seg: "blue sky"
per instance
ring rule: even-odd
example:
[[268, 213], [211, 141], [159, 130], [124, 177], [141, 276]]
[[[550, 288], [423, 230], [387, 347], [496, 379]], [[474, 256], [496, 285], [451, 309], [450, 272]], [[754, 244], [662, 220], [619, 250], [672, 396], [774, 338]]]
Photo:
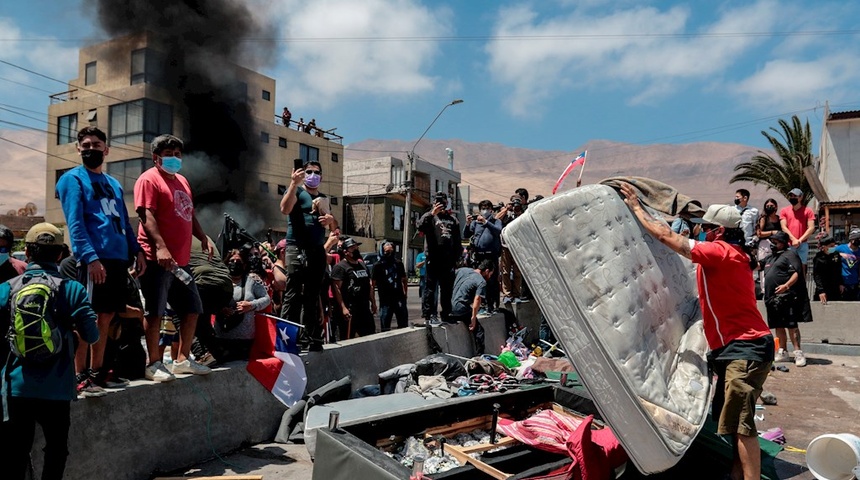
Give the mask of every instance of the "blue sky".
[[[347, 144], [366, 139], [417, 139], [443, 106], [455, 98], [465, 103], [448, 108], [426, 137], [497, 143], [515, 147], [574, 151], [592, 138], [644, 144], [713, 141], [767, 147], [760, 132], [794, 113], [809, 119], [817, 139], [825, 100], [837, 111], [860, 109], [860, 28], [860, 2], [759, 0], [712, 2], [557, 0], [500, 2], [485, 0], [453, 1], [377, 0], [249, 0], [243, 3], [262, 20], [276, 25], [277, 49], [265, 58], [255, 55], [253, 42], [248, 42], [248, 65], [277, 80], [276, 105], [288, 105], [296, 117], [316, 118], [318, 126], [337, 129]], [[4, 2], [0, 14], [0, 60], [36, 73], [0, 63], [0, 129], [20, 129], [8, 122], [44, 129], [49, 94], [65, 91], [64, 85], [43, 76], [67, 81], [77, 76], [77, 48], [105, 36], [98, 27], [94, 2], [79, 0], [30, 0], [26, 2]]]

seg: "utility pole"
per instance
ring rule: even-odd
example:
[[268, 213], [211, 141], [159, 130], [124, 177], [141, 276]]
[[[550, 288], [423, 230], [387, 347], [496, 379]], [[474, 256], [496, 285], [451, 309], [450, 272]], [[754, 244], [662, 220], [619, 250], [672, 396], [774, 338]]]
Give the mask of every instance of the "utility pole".
[[418, 139], [407, 154], [407, 166], [406, 171], [404, 220], [403, 225], [402, 258], [404, 269], [408, 271], [410, 255], [409, 252], [411, 217], [412, 192], [414, 188], [414, 180], [413, 176], [415, 157], [415, 149], [419, 143], [436, 121], [449, 106], [463, 103], [463, 99], [456, 99], [444, 106]]

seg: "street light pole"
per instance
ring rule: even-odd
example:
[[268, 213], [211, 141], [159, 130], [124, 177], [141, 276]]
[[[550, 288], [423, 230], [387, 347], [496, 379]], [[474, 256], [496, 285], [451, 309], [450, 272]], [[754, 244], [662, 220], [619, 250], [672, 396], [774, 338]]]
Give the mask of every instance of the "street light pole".
[[450, 106], [463, 103], [463, 99], [456, 99], [444, 106], [418, 139], [407, 154], [407, 160], [405, 198], [402, 250], [402, 261], [405, 269], [408, 271], [409, 263], [409, 253], [411, 214], [412, 191], [414, 187], [413, 172], [415, 157], [415, 149], [419, 143], [445, 110]]

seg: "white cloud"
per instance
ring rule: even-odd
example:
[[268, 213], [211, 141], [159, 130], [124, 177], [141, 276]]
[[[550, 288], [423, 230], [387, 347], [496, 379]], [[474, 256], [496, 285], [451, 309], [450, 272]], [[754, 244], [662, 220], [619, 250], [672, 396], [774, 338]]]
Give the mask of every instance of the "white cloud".
[[762, 68], [749, 77], [733, 85], [733, 91], [751, 105], [764, 108], [777, 108], [783, 111], [798, 110], [807, 108], [825, 100], [838, 101], [853, 100], [856, 95], [856, 86], [860, 81], [860, 55], [853, 53], [841, 53], [837, 52], [807, 61], [799, 61], [784, 59], [778, 59], [767, 62]]
[[276, 75], [280, 85], [284, 85], [286, 96], [285, 103], [298, 106], [312, 105], [325, 107], [344, 97], [354, 95], [402, 95], [432, 90], [440, 80], [426, 72], [439, 52], [438, 40], [377, 40], [386, 37], [435, 37], [451, 35], [452, 14], [449, 9], [425, 7], [413, 0], [320, 0], [312, 2], [282, 2], [274, 8], [273, 15], [282, 25], [282, 36], [294, 39], [284, 45], [282, 54], [288, 65]]
[[[593, 14], [580, 9], [542, 20], [530, 7], [522, 6], [500, 10], [493, 34], [498, 37], [487, 44], [486, 51], [489, 56], [488, 68], [496, 81], [511, 88], [514, 93], [508, 97], [508, 107], [513, 113], [521, 115], [534, 109], [533, 105], [550, 99], [560, 89], [580, 88], [615, 89], [631, 92], [627, 101], [634, 104], [662, 98], [687, 82], [712, 82], [726, 72], [740, 56], [765, 39], [753, 36], [717, 36], [721, 33], [770, 31], [777, 22], [779, 12], [773, 0], [761, 0], [755, 3], [721, 11], [713, 22], [695, 30], [690, 29], [691, 11], [681, 5], [663, 11], [653, 7], [637, 7], [615, 10], [605, 15]], [[510, 39], [518, 36], [546, 37], [539, 39]]]
[[[77, 77], [78, 55], [78, 46], [64, 46], [55, 39], [48, 37], [33, 40], [31, 36], [27, 35], [28, 40], [23, 40], [25, 37], [13, 19], [6, 17], [0, 17], [0, 30], [3, 40], [0, 44], [2, 48], [0, 58], [43, 74], [62, 80]], [[15, 73], [14, 78], [19, 79], [26, 79], [28, 74]]]

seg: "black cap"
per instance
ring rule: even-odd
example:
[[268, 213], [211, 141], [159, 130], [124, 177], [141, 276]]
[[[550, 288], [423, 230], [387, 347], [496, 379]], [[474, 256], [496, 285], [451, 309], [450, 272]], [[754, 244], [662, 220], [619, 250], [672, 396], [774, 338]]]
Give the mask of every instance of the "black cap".
[[778, 231], [769, 237], [770, 240], [775, 241], [773, 240], [778, 241], [789, 245], [790, 241], [788, 234], [782, 231]]
[[835, 239], [830, 235], [829, 234], [824, 236], [819, 239], [819, 245], [827, 245], [836, 243]]
[[343, 239], [342, 246], [343, 250], [346, 250], [351, 247], [356, 246], [360, 246], [361, 244], [362, 243], [356, 241], [351, 237], [349, 237], [344, 240]]

